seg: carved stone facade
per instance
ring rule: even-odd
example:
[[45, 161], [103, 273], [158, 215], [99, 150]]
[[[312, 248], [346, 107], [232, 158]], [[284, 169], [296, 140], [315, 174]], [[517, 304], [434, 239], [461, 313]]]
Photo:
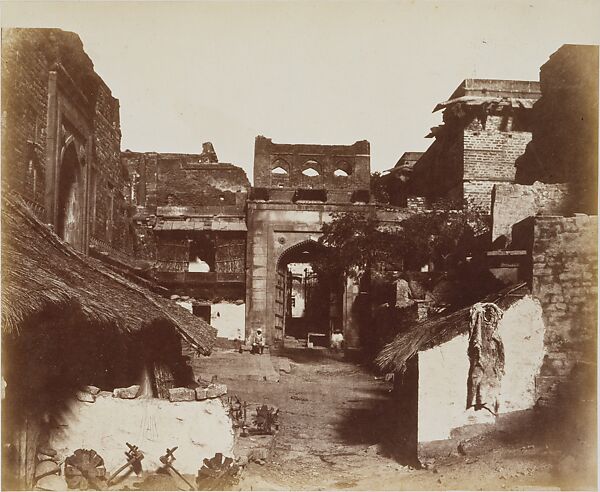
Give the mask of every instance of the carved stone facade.
[[84, 51], [78, 35], [56, 29], [4, 29], [2, 42], [2, 128], [3, 186], [24, 198], [42, 219], [53, 225], [58, 235], [84, 253], [94, 241], [102, 243], [108, 248], [124, 252], [130, 251], [133, 238], [128, 229], [128, 207], [123, 194], [128, 185], [120, 163], [120, 136], [119, 101], [113, 97], [109, 88], [95, 72], [91, 61]]

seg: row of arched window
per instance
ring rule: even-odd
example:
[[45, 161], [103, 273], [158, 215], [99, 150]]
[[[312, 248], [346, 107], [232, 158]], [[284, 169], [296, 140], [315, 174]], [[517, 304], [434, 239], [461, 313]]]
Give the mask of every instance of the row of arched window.
[[[273, 167], [271, 171], [272, 175], [284, 177], [289, 174], [289, 166], [287, 162], [282, 159], [278, 159], [273, 163]], [[309, 177], [315, 177], [321, 174], [319, 171], [320, 165], [315, 160], [309, 160], [304, 163], [304, 168], [302, 172], [303, 175]], [[348, 177], [351, 173], [351, 165], [344, 161], [341, 161], [333, 174], [337, 177]]]

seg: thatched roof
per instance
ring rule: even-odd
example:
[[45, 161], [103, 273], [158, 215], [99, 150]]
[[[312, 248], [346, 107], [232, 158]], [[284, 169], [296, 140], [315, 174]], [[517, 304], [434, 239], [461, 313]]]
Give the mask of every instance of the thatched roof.
[[[408, 359], [420, 351], [440, 345], [467, 331], [469, 326], [471, 304], [450, 313], [445, 313], [438, 316], [429, 318], [417, 324], [406, 332], [400, 334], [390, 343], [384, 347], [375, 360], [378, 367], [383, 370], [390, 371], [402, 371]], [[508, 287], [492, 295], [483, 298], [478, 302], [493, 302], [505, 309], [524, 295], [525, 283], [519, 283]]]
[[98, 326], [116, 326], [121, 333], [133, 333], [158, 322], [171, 326], [196, 349], [208, 355], [216, 338], [216, 330], [208, 324], [185, 309], [116, 273], [100, 261], [78, 252], [62, 240], [37, 218], [22, 200], [5, 192], [2, 198], [2, 289], [1, 308], [2, 334], [7, 335], [19, 335], [30, 318], [48, 309], [70, 309], [76, 305], [88, 320]]

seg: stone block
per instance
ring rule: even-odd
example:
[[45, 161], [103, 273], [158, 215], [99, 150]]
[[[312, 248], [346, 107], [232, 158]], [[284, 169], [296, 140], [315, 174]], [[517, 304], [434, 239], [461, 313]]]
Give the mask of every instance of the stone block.
[[196, 398], [196, 394], [195, 390], [182, 387], [177, 388], [173, 388], [169, 389], [169, 401], [173, 402], [190, 401], [194, 401]]
[[35, 477], [38, 478], [52, 474], [57, 474], [60, 470], [60, 465], [52, 460], [44, 460], [39, 462], [36, 466], [35, 471]]
[[251, 461], [257, 462], [263, 460], [261, 461], [265, 461], [268, 460], [269, 454], [269, 452], [267, 448], [255, 448], [250, 451], [248, 458]]
[[210, 384], [207, 389], [206, 387], [206, 392], [207, 398], [214, 398], [222, 396], [226, 394], [227, 394], [227, 387], [225, 384], [221, 384], [217, 383], [218, 384]]
[[196, 388], [195, 393], [196, 400], [200, 401], [205, 400], [208, 398], [207, 393], [207, 388], [203, 388], [200, 387]]
[[39, 479], [36, 483], [35, 488], [36, 490], [55, 491], [63, 491], [68, 490], [67, 484], [64, 478], [60, 476], [56, 475], [49, 475]]
[[288, 374], [291, 372], [291, 367], [289, 359], [285, 358], [280, 358], [279, 361], [279, 371]]
[[113, 391], [113, 397], [117, 398], [126, 399], [135, 399], [139, 395], [140, 391], [140, 385], [134, 385], [124, 388], [115, 388]]
[[38, 454], [50, 457], [54, 457], [57, 455], [57, 451], [54, 449], [46, 447], [40, 446], [37, 450]]
[[100, 388], [97, 387], [92, 385], [86, 385], [88, 386], [84, 386], [82, 390], [87, 392], [95, 396], [96, 395], [100, 392]]
[[96, 397], [90, 393], [86, 391], [77, 391], [76, 396], [77, 400], [83, 402], [89, 403], [93, 403], [96, 401]]

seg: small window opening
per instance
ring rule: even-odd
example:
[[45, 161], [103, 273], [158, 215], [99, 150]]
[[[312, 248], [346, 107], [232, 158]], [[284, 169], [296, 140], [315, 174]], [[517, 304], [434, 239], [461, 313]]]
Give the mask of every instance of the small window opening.
[[313, 168], [311, 167], [312, 168], [308, 168], [303, 171], [302, 174], [306, 176], [311, 177], [319, 176], [319, 172]]
[[272, 174], [281, 175], [286, 175], [288, 174], [287, 171], [280, 166], [278, 166], [271, 171]]
[[339, 177], [348, 177], [349, 175], [347, 172], [341, 169], [338, 169], [334, 171], [334, 176]]

